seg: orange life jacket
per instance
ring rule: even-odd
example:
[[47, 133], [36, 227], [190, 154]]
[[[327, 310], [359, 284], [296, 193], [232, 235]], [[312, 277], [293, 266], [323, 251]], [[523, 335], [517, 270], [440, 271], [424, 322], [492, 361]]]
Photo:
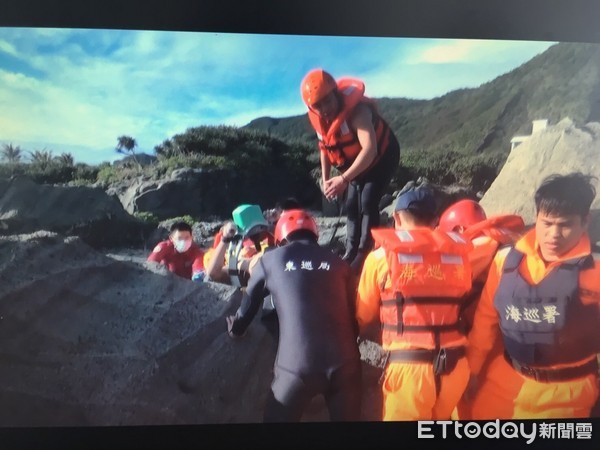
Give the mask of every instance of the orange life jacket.
[[521, 235], [525, 230], [525, 225], [521, 216], [517, 215], [501, 215], [492, 217], [468, 227], [464, 232], [464, 236], [470, 240], [482, 235], [488, 236], [502, 245], [513, 244]]
[[364, 96], [365, 87], [363, 81], [348, 78], [338, 80], [337, 84], [342, 100], [341, 111], [331, 124], [327, 125], [315, 111], [310, 108], [308, 114], [310, 122], [317, 134], [320, 150], [326, 153], [331, 164], [338, 168], [344, 169], [350, 166], [362, 148], [358, 139], [356, 131], [350, 127], [348, 119], [351, 114], [360, 103], [365, 103], [371, 108], [377, 144], [377, 155], [371, 166], [375, 164], [385, 152], [389, 144], [390, 128], [378, 113], [374, 101]]
[[[502, 215], [492, 217], [468, 227], [463, 233], [464, 237], [474, 243], [474, 250], [471, 256], [472, 269], [475, 277], [472, 289], [462, 306], [462, 311], [461, 315], [466, 332], [471, 329], [473, 322], [477, 304], [484, 286], [494, 256], [498, 250], [499, 246], [512, 245], [519, 239], [525, 230], [524, 220], [518, 215]], [[481, 240], [484, 236], [488, 238]]]
[[392, 289], [382, 292], [380, 315], [384, 348], [395, 341], [402, 340], [405, 333], [432, 333], [437, 347], [444, 345], [444, 333], [450, 333], [456, 336], [459, 331], [459, 316], [461, 303], [471, 288], [471, 270], [468, 257], [472, 244], [456, 233], [424, 228], [413, 230], [373, 229], [372, 234], [376, 242], [384, 248], [389, 269]]

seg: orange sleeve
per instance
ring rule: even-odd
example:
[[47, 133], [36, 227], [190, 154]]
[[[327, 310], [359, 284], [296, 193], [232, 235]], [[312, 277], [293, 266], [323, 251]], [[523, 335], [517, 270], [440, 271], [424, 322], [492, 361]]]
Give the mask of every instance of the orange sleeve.
[[499, 284], [500, 279], [504, 262], [508, 250], [497, 254], [493, 261], [478, 304], [473, 321], [473, 325], [468, 337], [467, 357], [473, 374], [478, 374], [489, 352], [493, 347], [495, 342], [500, 336], [499, 321], [498, 314], [494, 306], [494, 297]]
[[206, 268], [208, 265], [215, 250], [213, 249], [215, 248], [211, 248], [207, 250], [206, 251], [203, 256], [203, 266]]
[[215, 234], [214, 239], [213, 245], [212, 247], [213, 249], [216, 248], [221, 241], [222, 237], [222, 231], [221, 229]]
[[204, 253], [201, 248], [197, 248], [195, 254], [195, 256], [192, 263], [192, 274], [202, 271], [204, 271], [205, 266], [204, 263]]
[[366, 259], [362, 270], [358, 287], [356, 314], [358, 323], [361, 330], [377, 318], [379, 313], [381, 295], [378, 281], [381, 268], [383, 262], [387, 270], [387, 263], [385, 263], [385, 255], [382, 249], [370, 253]]
[[472, 276], [473, 280], [477, 280], [488, 268], [493, 260], [498, 248], [498, 243], [490, 237], [484, 236], [473, 239], [473, 248], [469, 254], [469, 259], [472, 270]]

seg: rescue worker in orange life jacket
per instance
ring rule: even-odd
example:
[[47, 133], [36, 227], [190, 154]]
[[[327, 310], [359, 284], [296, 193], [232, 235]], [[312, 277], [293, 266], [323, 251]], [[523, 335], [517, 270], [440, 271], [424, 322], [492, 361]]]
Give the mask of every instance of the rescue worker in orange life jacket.
[[466, 328], [466, 332], [470, 330], [472, 324], [476, 303], [480, 295], [492, 261], [499, 247], [503, 245], [514, 244], [519, 237], [524, 233], [525, 227], [524, 222], [521, 216], [512, 214], [496, 215], [488, 218], [484, 210], [478, 202], [470, 199], [463, 199], [451, 205], [441, 214], [437, 228], [446, 232], [456, 232], [472, 242], [473, 248], [469, 255], [473, 279], [473, 289], [462, 309], [461, 318]]
[[[598, 397], [598, 369], [597, 354], [600, 350], [600, 256], [594, 253], [586, 230], [590, 220], [590, 207], [595, 196], [595, 189], [589, 177], [579, 173], [565, 175], [555, 175], [545, 179], [535, 194], [536, 219], [535, 228], [527, 232], [514, 246], [499, 251], [494, 259], [476, 311], [472, 329], [469, 335], [468, 357], [473, 375], [472, 382], [480, 385], [479, 393], [485, 389], [486, 404], [479, 407], [480, 415], [474, 419], [535, 419], [588, 417]], [[495, 359], [483, 379], [479, 378], [481, 368], [496, 339], [502, 339], [506, 357]]]
[[459, 324], [459, 314], [461, 303], [472, 287], [471, 272], [468, 255], [473, 245], [456, 233], [447, 233], [432, 228], [436, 220], [436, 203], [432, 193], [425, 187], [403, 192], [398, 198], [394, 213], [395, 229], [373, 229], [372, 233], [379, 247], [367, 256], [359, 283], [357, 299], [357, 317], [362, 334], [378, 316], [382, 325], [381, 338], [383, 349], [388, 352], [388, 363], [383, 376], [383, 392], [384, 402], [383, 421], [409, 420], [449, 419], [469, 380], [469, 369], [465, 355], [466, 337]]
[[[373, 246], [373, 242], [370, 230], [379, 225], [379, 202], [399, 164], [400, 149], [397, 139], [388, 125], [379, 114], [373, 101], [364, 96], [365, 88], [363, 81], [346, 78], [336, 82], [330, 74], [321, 69], [314, 69], [307, 74], [301, 84], [301, 95], [308, 108], [308, 117], [319, 138], [320, 160], [324, 195], [330, 200], [340, 199], [347, 189], [346, 209], [347, 217], [346, 249], [343, 259], [349, 262], [358, 276], [366, 256]], [[337, 167], [341, 175], [331, 177], [331, 166]]]
[[[439, 221], [438, 229], [448, 232], [454, 231], [459, 233], [473, 244], [473, 249], [469, 254], [473, 278], [473, 287], [462, 306], [460, 319], [464, 330], [468, 333], [472, 326], [475, 310], [492, 261], [499, 247], [503, 245], [514, 244], [524, 231], [524, 221], [519, 215], [498, 215], [488, 218], [484, 210], [478, 202], [470, 199], [463, 199], [450, 205], [442, 214]], [[485, 403], [484, 397], [468, 390], [463, 395], [452, 417], [461, 420], [471, 419], [473, 415], [472, 410]], [[502, 343], [498, 340], [495, 344], [486, 361], [481, 373], [485, 373], [489, 367], [496, 358], [502, 358], [503, 350]], [[494, 376], [493, 372], [488, 376]]]
[[361, 385], [361, 370], [360, 355], [357, 342], [358, 330], [354, 311], [356, 290], [356, 282], [349, 265], [329, 250], [319, 246], [317, 225], [312, 216], [302, 210], [290, 210], [282, 213], [275, 230], [275, 239], [279, 247], [266, 252], [257, 263], [250, 277], [242, 303], [235, 316], [226, 317], [230, 337], [239, 337], [243, 334], [262, 305], [265, 293], [270, 291], [279, 317], [280, 335], [274, 370], [274, 378], [265, 407], [264, 422], [299, 422], [310, 399], [320, 393], [324, 396], [332, 421], [360, 421]]

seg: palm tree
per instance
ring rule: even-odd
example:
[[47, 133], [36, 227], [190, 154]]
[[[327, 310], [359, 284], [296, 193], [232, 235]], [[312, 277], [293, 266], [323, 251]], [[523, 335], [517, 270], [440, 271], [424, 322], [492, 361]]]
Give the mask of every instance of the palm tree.
[[52, 151], [44, 150], [41, 151], [37, 150], [33, 151], [35, 152], [30, 152], [31, 160], [32, 164], [37, 165], [40, 169], [44, 170], [51, 165], [53, 161]]
[[13, 165], [21, 161], [22, 151], [19, 146], [15, 146], [11, 144], [3, 144], [1, 154], [1, 158], [7, 162]]
[[23, 154], [21, 149], [19, 146], [15, 146], [11, 144], [3, 144], [0, 157], [4, 161], [6, 161], [10, 169], [11, 175], [12, 177], [15, 173], [15, 169], [17, 165], [21, 160], [22, 154]]
[[63, 166], [69, 167], [73, 167], [74, 165], [74, 158], [72, 154], [70, 153], [62, 153], [62, 154], [58, 156], [55, 158], [58, 163]]
[[135, 147], [137, 147], [137, 143], [135, 139], [129, 136], [123, 135], [117, 138], [118, 142], [116, 149], [117, 152], [123, 154], [130, 154], [137, 165], [139, 169], [141, 169], [141, 165], [138, 161], [135, 154]]

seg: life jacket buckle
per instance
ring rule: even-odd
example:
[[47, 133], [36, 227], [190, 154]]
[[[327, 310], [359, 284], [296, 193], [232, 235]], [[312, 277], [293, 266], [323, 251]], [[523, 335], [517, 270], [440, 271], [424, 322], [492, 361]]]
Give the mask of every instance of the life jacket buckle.
[[433, 365], [434, 375], [440, 375], [446, 373], [447, 367], [447, 353], [445, 348], [441, 348], [434, 358]]
[[382, 372], [382, 373], [378, 381], [378, 385], [382, 386], [385, 380], [386, 371], [387, 369], [390, 357], [390, 351], [385, 351], [385, 355], [383, 363]]

